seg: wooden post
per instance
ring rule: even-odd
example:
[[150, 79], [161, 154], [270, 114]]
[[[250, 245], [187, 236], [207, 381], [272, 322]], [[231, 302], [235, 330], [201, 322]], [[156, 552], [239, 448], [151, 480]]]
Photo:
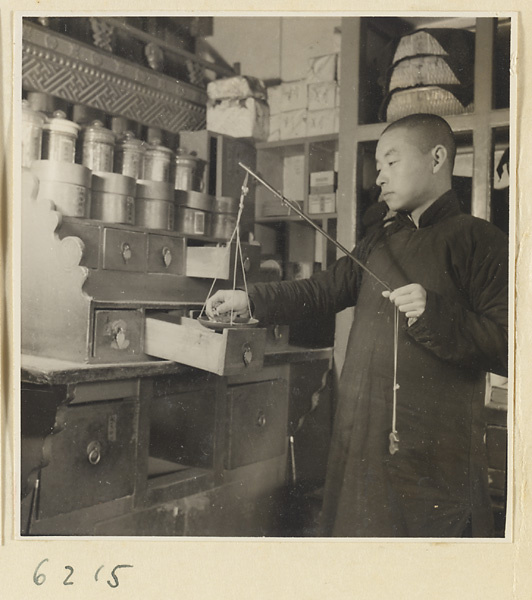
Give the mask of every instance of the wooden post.
[[496, 19], [488, 18], [477, 18], [476, 23], [475, 57], [474, 92], [473, 165], [472, 215], [486, 219], [490, 218], [491, 197], [493, 162], [492, 131], [490, 124], [490, 114], [493, 102], [493, 56]]

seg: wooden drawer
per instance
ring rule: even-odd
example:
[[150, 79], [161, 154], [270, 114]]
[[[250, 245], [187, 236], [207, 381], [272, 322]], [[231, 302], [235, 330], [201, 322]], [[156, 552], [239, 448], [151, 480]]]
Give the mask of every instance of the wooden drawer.
[[137, 445], [137, 420], [134, 399], [98, 402], [63, 408], [58, 413], [54, 432], [45, 442], [45, 465], [41, 471], [41, 477], [37, 518], [42, 519], [133, 494], [134, 488]]
[[150, 355], [170, 360], [220, 375], [231, 375], [246, 372], [257, 372], [263, 367], [265, 341], [265, 329], [251, 328], [225, 329], [219, 333], [205, 327], [193, 319], [175, 317], [169, 314], [159, 314], [145, 319], [145, 352]]
[[[186, 260], [186, 275], [190, 277], [209, 278], [214, 278], [228, 280], [232, 280], [234, 275], [235, 243], [230, 245], [216, 246], [192, 246], [188, 248]], [[247, 279], [251, 281], [258, 273], [260, 266], [260, 246], [244, 243], [242, 246], [242, 257]], [[242, 280], [242, 274], [241, 265], [237, 264], [237, 284], [241, 286]]]
[[103, 269], [141, 272], [145, 271], [147, 266], [147, 246], [146, 235], [141, 232], [137, 232], [120, 229], [105, 228], [103, 238]]
[[144, 322], [143, 312], [139, 310], [96, 310], [94, 317], [93, 356], [96, 361], [111, 362], [137, 360], [142, 353], [142, 349]]
[[186, 242], [185, 238], [151, 234], [148, 237], [148, 271], [154, 273], [167, 273], [175, 275], [185, 275], [186, 246]]
[[288, 390], [287, 382], [282, 379], [274, 380], [236, 386], [228, 389], [228, 411], [227, 448], [225, 464], [226, 469], [232, 469], [278, 456], [285, 452], [287, 436]]

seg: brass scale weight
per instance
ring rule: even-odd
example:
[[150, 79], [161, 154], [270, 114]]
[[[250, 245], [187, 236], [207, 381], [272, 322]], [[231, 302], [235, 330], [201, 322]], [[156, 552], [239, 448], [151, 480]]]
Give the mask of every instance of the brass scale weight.
[[[366, 272], [389, 292], [393, 291], [392, 288], [336, 240], [315, 223], [299, 207], [296, 203], [288, 199], [282, 194], [247, 166], [240, 162], [239, 166], [247, 172], [242, 186], [236, 225], [229, 241], [230, 245], [235, 239], [235, 253], [232, 291], [236, 291], [237, 263], [241, 266], [245, 292], [248, 299], [248, 310], [251, 318], [243, 322], [235, 316], [233, 309], [231, 309], [229, 321], [225, 323], [219, 323], [202, 317], [208, 300], [216, 283], [216, 279], [214, 279], [205, 302], [201, 311], [199, 319], [205, 326], [215, 328], [253, 326], [259, 322], [252, 318], [251, 307], [247, 290], [247, 284], [242, 252], [240, 236], [240, 222], [244, 203], [244, 199], [248, 192], [248, 180], [250, 175], [273, 194], [280, 199], [283, 204], [293, 211], [355, 263]], [[399, 451], [399, 437], [396, 429], [397, 391], [400, 387], [397, 381], [399, 310], [394, 305], [394, 368], [392, 414], [392, 427], [389, 436], [389, 451], [391, 455]]]

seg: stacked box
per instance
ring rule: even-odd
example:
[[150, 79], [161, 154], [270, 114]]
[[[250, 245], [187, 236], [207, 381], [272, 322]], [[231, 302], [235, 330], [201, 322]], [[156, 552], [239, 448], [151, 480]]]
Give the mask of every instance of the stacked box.
[[337, 122], [336, 114], [339, 109], [333, 108], [313, 111], [308, 111], [307, 120], [307, 134], [309, 137], [335, 133], [339, 132], [339, 122]]
[[336, 209], [336, 191], [331, 193], [323, 194], [309, 194], [308, 201], [309, 204], [308, 209], [309, 214], [313, 214], [334, 213]]
[[280, 114], [280, 139], [288, 139], [305, 137], [307, 134], [307, 110], [305, 109], [293, 110], [295, 111], [284, 112]]
[[312, 83], [308, 85], [308, 110], [310, 111], [328, 109], [334, 108], [336, 105], [336, 97], [339, 95], [337, 82], [333, 81], [331, 82], [326, 82]]
[[281, 106], [282, 88], [281, 84], [276, 86], [272, 86], [267, 89], [267, 99], [270, 111], [270, 116], [278, 115], [281, 111]]
[[309, 70], [306, 78], [302, 80], [287, 82], [268, 88], [267, 95], [270, 108], [270, 134], [267, 141], [274, 141], [335, 133], [339, 131], [338, 115], [336, 110], [339, 106], [340, 100], [339, 87], [337, 81], [337, 66], [339, 57], [338, 53], [309, 58]]
[[309, 59], [309, 70], [307, 76], [307, 83], [324, 82], [331, 82], [337, 80], [337, 66], [338, 54], [335, 53], [322, 56], [314, 57]]
[[268, 139], [269, 123], [269, 110], [266, 102], [251, 97], [244, 99], [230, 99], [218, 101], [214, 104], [207, 107], [207, 129], [210, 131], [227, 135], [237, 138], [252, 138], [257, 141], [264, 141]]
[[262, 100], [266, 100], [267, 95], [265, 86], [261, 80], [254, 77], [242, 76], [233, 77], [215, 80], [208, 83], [207, 88], [207, 94], [210, 101], [233, 99], [243, 99], [251, 97]]
[[302, 201], [304, 197], [304, 155], [294, 155], [292, 156], [285, 156], [283, 163], [283, 194], [287, 199], [295, 201]]
[[302, 109], [307, 109], [308, 98], [307, 83], [304, 79], [299, 81], [282, 83], [281, 88], [281, 99], [280, 104], [281, 112], [287, 112]]
[[270, 116], [268, 141], [277, 141], [281, 139], [281, 114], [274, 114]]

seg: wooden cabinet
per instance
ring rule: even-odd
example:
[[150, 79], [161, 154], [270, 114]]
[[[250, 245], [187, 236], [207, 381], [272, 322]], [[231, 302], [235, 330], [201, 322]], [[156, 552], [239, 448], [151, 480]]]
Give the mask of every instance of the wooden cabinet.
[[[313, 393], [320, 393], [330, 370], [330, 351], [304, 351], [284, 347], [275, 354], [269, 353], [269, 365], [258, 372], [221, 377], [171, 362], [85, 365], [32, 357], [23, 369], [21, 437], [21, 535], [286, 535], [279, 527], [279, 518], [285, 511], [282, 492], [288, 481], [289, 416], [311, 410]], [[301, 407], [301, 397], [307, 398], [308, 407]]]

